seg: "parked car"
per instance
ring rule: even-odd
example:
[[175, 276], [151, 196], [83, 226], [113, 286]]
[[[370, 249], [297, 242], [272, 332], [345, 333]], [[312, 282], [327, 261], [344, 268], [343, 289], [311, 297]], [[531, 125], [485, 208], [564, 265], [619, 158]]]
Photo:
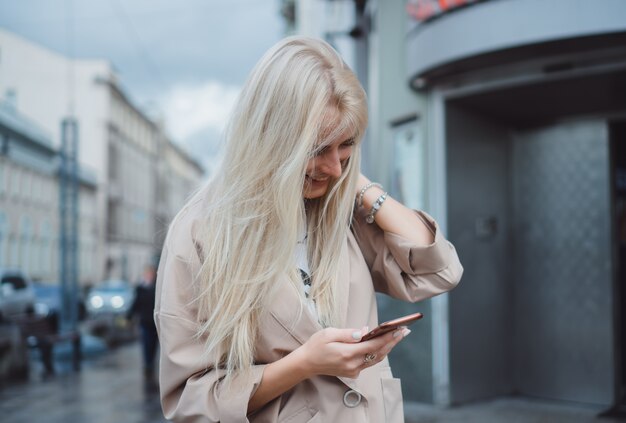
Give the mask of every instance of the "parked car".
[[[62, 299], [62, 286], [57, 282], [37, 282], [32, 284], [35, 294], [35, 303], [34, 308], [36, 314], [49, 318], [53, 322], [57, 322], [61, 315]], [[77, 316], [79, 321], [84, 319], [86, 314], [85, 303], [80, 293], [77, 293]]]
[[29, 310], [34, 310], [35, 298], [35, 293], [30, 280], [23, 272], [18, 269], [0, 269], [0, 318], [12, 318], [26, 314]]
[[134, 300], [135, 290], [128, 282], [121, 280], [107, 280], [91, 289], [87, 297], [86, 308], [89, 315], [93, 316], [105, 314], [126, 315]]
[[135, 293], [134, 287], [127, 282], [122, 280], [107, 280], [92, 288], [88, 294], [86, 300], [87, 319], [85, 323], [88, 332], [105, 340], [106, 343], [111, 346], [135, 339], [137, 334], [135, 328], [127, 319], [127, 314], [131, 306], [134, 299]]

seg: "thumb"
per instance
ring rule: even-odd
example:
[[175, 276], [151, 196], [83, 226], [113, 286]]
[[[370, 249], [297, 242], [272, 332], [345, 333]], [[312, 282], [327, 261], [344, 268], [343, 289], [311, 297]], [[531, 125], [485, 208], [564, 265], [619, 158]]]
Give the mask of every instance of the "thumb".
[[338, 341], [345, 342], [359, 342], [364, 335], [369, 332], [369, 327], [365, 326], [359, 330], [360, 329], [350, 329], [350, 328], [338, 330]]

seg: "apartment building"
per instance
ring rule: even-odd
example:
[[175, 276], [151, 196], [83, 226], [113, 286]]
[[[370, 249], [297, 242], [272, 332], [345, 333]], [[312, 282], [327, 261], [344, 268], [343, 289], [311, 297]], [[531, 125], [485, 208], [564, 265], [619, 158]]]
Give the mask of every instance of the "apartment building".
[[0, 95], [10, 96], [17, 111], [30, 119], [49, 134], [54, 149], [60, 145], [61, 123], [66, 116], [73, 116], [78, 123], [78, 159], [81, 167], [93, 171], [96, 188], [92, 204], [83, 204], [87, 199], [81, 201], [81, 208], [94, 210], [97, 237], [92, 244], [96, 259], [90, 264], [96, 276], [94, 282], [108, 278], [138, 279], [145, 264], [153, 263], [160, 252], [163, 233], [168, 223], [157, 210], [159, 194], [168, 198], [187, 195], [179, 190], [174, 194], [161, 192], [168, 187], [162, 174], [181, 174], [180, 168], [189, 167], [188, 171], [181, 172], [191, 181], [185, 187], [190, 186], [199, 181], [202, 171], [197, 162], [187, 155], [176, 163], [168, 157], [167, 150], [174, 148], [162, 129], [131, 101], [128, 95], [120, 86], [113, 66], [105, 60], [70, 59], [6, 31], [0, 29]]
[[[46, 132], [18, 113], [10, 103], [0, 101], [0, 267], [20, 268], [33, 279], [49, 283], [58, 281], [59, 273], [59, 167], [58, 153]], [[80, 242], [78, 279], [82, 285], [93, 283], [99, 276], [94, 270], [93, 264], [98, 260], [96, 247], [98, 238], [95, 204], [96, 186], [95, 177], [82, 169], [79, 173], [79, 238]]]

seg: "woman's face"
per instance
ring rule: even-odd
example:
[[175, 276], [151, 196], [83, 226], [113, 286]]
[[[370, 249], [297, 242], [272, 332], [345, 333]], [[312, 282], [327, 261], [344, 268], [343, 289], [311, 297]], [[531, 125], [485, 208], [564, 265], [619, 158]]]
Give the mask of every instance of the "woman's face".
[[339, 137], [329, 144], [315, 151], [315, 156], [308, 161], [306, 169], [305, 183], [303, 189], [303, 197], [307, 199], [313, 199], [322, 197], [327, 191], [332, 182], [340, 177], [352, 153], [355, 143], [355, 139], [349, 135]]

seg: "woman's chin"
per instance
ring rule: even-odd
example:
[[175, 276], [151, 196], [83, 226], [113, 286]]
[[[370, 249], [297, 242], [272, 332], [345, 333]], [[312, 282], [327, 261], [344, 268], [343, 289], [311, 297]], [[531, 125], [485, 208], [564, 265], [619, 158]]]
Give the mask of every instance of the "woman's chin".
[[311, 199], [315, 199], [323, 197], [326, 192], [326, 190], [317, 190], [313, 191], [305, 191], [303, 194], [303, 198], [311, 200]]
[[322, 197], [326, 194], [328, 188], [329, 182], [327, 181], [317, 181], [311, 180], [311, 182], [307, 181], [304, 186], [303, 193], [303, 197], [306, 199], [314, 199]]

